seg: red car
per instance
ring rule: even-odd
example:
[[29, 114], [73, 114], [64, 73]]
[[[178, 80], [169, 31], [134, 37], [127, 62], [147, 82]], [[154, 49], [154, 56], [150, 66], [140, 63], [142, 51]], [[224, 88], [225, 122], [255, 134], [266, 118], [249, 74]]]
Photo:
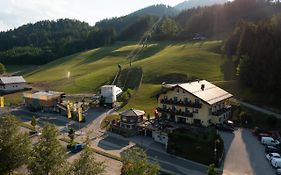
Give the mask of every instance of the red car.
[[259, 136], [260, 134], [264, 135], [262, 134], [269, 134], [264, 136], [269, 136], [267, 135], [272, 136], [273, 135], [272, 132], [268, 131], [267, 131], [264, 129], [260, 129], [259, 127], [256, 127], [252, 130], [252, 134], [256, 136]]

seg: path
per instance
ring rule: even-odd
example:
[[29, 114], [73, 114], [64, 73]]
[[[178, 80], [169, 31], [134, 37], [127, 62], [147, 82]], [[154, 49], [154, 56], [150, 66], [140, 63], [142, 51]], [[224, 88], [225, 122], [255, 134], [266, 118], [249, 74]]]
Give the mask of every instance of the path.
[[240, 103], [241, 105], [257, 111], [270, 115], [272, 115], [276, 117], [281, 119], [281, 114], [273, 112], [273, 111], [268, 110], [261, 107], [259, 107], [257, 106], [246, 102], [240, 101]]

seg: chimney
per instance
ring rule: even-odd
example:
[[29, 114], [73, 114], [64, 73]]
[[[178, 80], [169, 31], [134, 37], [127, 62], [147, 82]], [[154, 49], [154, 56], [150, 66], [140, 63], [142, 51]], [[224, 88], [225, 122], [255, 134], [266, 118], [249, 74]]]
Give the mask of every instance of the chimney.
[[203, 83], [201, 86], [201, 90], [204, 91], [205, 87], [205, 85]]

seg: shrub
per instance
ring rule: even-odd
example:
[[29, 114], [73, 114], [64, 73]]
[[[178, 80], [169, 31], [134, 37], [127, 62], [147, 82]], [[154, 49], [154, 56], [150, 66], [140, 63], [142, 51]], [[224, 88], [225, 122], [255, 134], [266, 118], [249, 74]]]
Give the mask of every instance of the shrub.
[[277, 118], [271, 115], [269, 115], [268, 117], [267, 115], [266, 121], [270, 128], [276, 128], [278, 120], [277, 119]]

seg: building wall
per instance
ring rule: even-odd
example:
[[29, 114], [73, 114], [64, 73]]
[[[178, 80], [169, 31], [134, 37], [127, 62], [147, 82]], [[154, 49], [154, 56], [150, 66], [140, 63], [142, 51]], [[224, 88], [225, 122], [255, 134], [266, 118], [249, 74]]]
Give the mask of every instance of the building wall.
[[[158, 99], [158, 107], [162, 108], [166, 105], [166, 108], [173, 108], [173, 105], [177, 110], [186, 111], [186, 107], [192, 114], [193, 112], [193, 117], [190, 117], [175, 115], [175, 122], [179, 122], [181, 118], [181, 120], [185, 120], [186, 123], [190, 124], [194, 123], [194, 120], [200, 120], [202, 125], [207, 126], [208, 126], [212, 123], [216, 124], [221, 122], [223, 121], [218, 118], [223, 118], [223, 116], [213, 116], [212, 113], [224, 107], [225, 107], [225, 100], [212, 105], [210, 105], [199, 99], [191, 94], [187, 92], [183, 89], [178, 87], [174, 88], [174, 89], [160, 95]], [[164, 99], [165, 97], [168, 99], [173, 99], [176, 97], [179, 102], [179, 100], [183, 101], [187, 98], [189, 102], [190, 101], [194, 103], [196, 99], [197, 100], [198, 100], [200, 104], [202, 104], [201, 108], [196, 108], [184, 106], [179, 106], [170, 104], [165, 104], [161, 103], [161, 99]], [[171, 115], [168, 114], [168, 119]]]
[[23, 90], [25, 87], [25, 83], [14, 83], [16, 84], [12, 84], [0, 85], [0, 90], [5, 91], [14, 91]]
[[166, 133], [162, 133], [159, 131], [152, 131], [152, 137], [154, 140], [155, 141], [161, 143], [165, 145], [165, 147], [167, 147], [168, 141], [168, 135]]
[[116, 91], [116, 86], [114, 85], [108, 85], [106, 86], [102, 86], [101, 89], [101, 94], [105, 99], [105, 103], [115, 103], [117, 98]]

